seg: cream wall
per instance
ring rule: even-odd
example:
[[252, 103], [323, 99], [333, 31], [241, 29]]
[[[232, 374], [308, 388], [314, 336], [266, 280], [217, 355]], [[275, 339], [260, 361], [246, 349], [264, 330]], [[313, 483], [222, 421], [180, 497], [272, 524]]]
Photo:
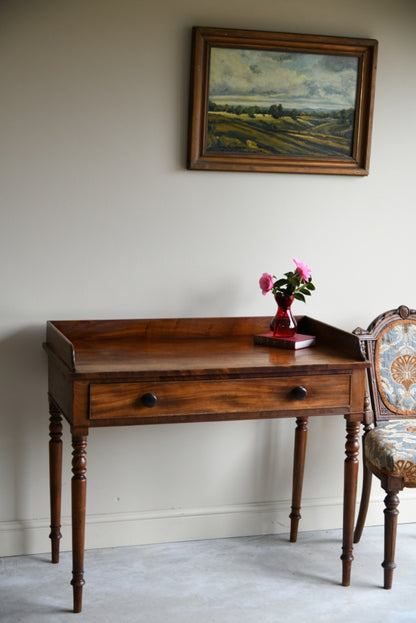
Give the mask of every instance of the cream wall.
[[[41, 347], [46, 319], [241, 315], [274, 314], [272, 298], [262, 297], [256, 283], [262, 271], [285, 272], [294, 256], [310, 263], [318, 289], [305, 308], [300, 302], [295, 309], [350, 330], [369, 321], [381, 311], [402, 304], [416, 306], [412, 269], [415, 263], [414, 237], [415, 103], [416, 3], [412, 0], [238, 0], [199, 2], [192, 0], [70, 0], [3, 0], [0, 7], [1, 160], [0, 301], [0, 555], [46, 551], [49, 547], [48, 526], [46, 359]], [[190, 41], [191, 27], [195, 25], [377, 38], [379, 50], [370, 176], [364, 178], [275, 174], [193, 172], [185, 170]], [[87, 547], [92, 547], [288, 530], [293, 421], [247, 422], [94, 429], [89, 438]], [[341, 526], [344, 430], [341, 418], [317, 418], [311, 423], [304, 491], [303, 530]], [[70, 548], [70, 461], [69, 432], [66, 426], [63, 482], [64, 548]], [[382, 523], [381, 492], [376, 485], [369, 520]], [[416, 506], [416, 496], [408, 493], [402, 504], [402, 520], [408, 520]]]

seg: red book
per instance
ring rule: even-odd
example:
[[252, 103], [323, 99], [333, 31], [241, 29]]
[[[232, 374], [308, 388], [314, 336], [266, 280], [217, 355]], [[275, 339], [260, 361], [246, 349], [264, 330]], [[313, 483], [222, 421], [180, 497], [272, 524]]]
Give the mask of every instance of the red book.
[[254, 336], [254, 340], [255, 344], [278, 347], [278, 348], [293, 349], [295, 350], [309, 347], [313, 345], [316, 339], [315, 336], [298, 333], [290, 337], [273, 336], [272, 332], [267, 332], [269, 333], [258, 334]]

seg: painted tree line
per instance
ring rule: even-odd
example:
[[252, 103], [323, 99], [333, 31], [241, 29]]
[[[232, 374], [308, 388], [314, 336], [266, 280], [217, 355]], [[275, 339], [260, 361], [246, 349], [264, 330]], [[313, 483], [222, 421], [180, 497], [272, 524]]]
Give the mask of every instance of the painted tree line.
[[282, 104], [273, 104], [268, 107], [263, 107], [255, 105], [246, 106], [240, 105], [222, 104], [218, 104], [210, 99], [208, 109], [211, 112], [224, 112], [239, 115], [245, 114], [253, 118], [257, 115], [268, 115], [275, 119], [283, 117], [290, 117], [294, 119], [298, 117], [312, 114], [316, 118], [328, 118], [339, 119], [344, 122], [348, 123], [352, 123], [354, 118], [354, 108], [338, 110], [324, 111], [309, 111], [283, 108]]

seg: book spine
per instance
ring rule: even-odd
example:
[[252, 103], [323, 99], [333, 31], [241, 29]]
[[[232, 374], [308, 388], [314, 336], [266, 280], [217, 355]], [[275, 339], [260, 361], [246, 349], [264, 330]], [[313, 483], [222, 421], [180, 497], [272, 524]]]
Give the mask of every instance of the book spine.
[[[255, 336], [255, 343], [262, 345], [271, 346], [276, 346], [276, 340], [274, 340], [265, 336]], [[279, 338], [278, 342], [278, 346], [282, 348], [292, 349], [296, 349], [296, 342], [291, 340], [287, 340]]]

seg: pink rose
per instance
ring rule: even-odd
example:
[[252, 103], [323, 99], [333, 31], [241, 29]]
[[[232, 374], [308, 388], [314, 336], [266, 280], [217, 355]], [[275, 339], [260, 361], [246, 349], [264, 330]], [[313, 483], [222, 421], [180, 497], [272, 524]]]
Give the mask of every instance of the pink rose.
[[262, 291], [263, 295], [267, 294], [273, 287], [273, 277], [269, 274], [264, 272], [259, 280], [259, 285]]
[[296, 270], [300, 275], [302, 280], [304, 281], [308, 281], [311, 276], [311, 270], [308, 265], [303, 262], [299, 261], [300, 260], [293, 259], [293, 260], [296, 265]]

